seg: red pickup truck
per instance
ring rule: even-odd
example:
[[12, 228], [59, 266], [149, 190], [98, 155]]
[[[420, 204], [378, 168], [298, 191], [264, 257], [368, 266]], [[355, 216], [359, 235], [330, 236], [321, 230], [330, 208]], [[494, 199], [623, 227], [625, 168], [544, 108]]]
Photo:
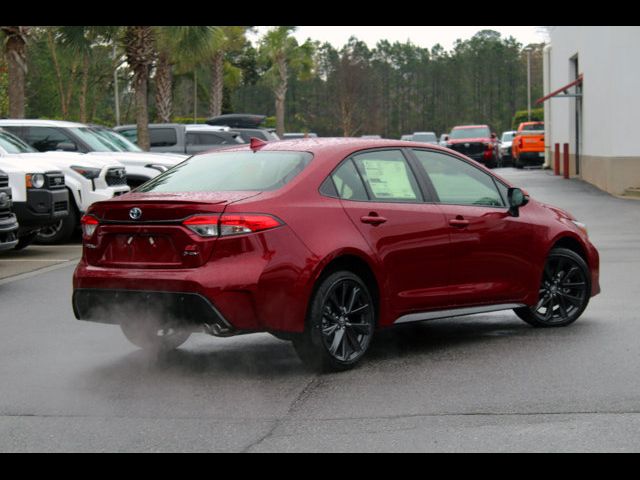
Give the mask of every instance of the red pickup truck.
[[449, 135], [445, 137], [446, 143], [446, 147], [459, 152], [485, 165], [490, 168], [496, 167], [498, 163], [498, 142], [496, 134], [491, 132], [489, 126], [485, 125], [469, 125], [467, 126], [458, 126], [454, 127]]
[[544, 146], [544, 122], [525, 122], [520, 124], [512, 143], [512, 154], [515, 168], [522, 168], [526, 165], [542, 165], [545, 159]]

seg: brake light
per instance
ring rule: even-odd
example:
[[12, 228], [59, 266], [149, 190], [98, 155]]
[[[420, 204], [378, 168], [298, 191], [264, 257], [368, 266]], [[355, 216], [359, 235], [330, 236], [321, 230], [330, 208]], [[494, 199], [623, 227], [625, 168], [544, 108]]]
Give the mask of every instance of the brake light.
[[84, 215], [81, 219], [81, 223], [83, 235], [84, 238], [88, 239], [92, 237], [99, 224], [99, 220], [95, 217], [91, 215]]
[[205, 237], [230, 236], [243, 234], [254, 233], [274, 228], [283, 224], [280, 220], [272, 216], [263, 214], [226, 214], [221, 216], [217, 215], [196, 215], [184, 221], [182, 224], [200, 236]]

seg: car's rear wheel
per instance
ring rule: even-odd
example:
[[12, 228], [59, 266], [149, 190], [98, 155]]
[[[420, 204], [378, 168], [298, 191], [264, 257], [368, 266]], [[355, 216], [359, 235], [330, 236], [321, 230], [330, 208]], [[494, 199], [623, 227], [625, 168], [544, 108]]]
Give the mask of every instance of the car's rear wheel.
[[327, 370], [345, 370], [351, 368], [359, 362], [365, 354], [373, 337], [376, 321], [376, 308], [369, 288], [358, 276], [348, 271], [339, 271], [329, 275], [321, 281], [312, 298], [305, 332], [293, 339], [293, 347], [303, 362], [314, 369]]
[[539, 300], [535, 306], [514, 309], [515, 313], [526, 322], [536, 327], [557, 327], [569, 325], [578, 319], [588, 305], [591, 290], [590, 271], [584, 259], [574, 252], [563, 248], [555, 248], [550, 253], [546, 262], [539, 291]]
[[143, 315], [138, 317], [123, 320], [120, 325], [122, 331], [126, 338], [133, 344], [145, 350], [161, 353], [173, 350], [182, 345], [190, 336], [191, 332], [173, 327], [169, 326], [162, 326], [154, 316]]

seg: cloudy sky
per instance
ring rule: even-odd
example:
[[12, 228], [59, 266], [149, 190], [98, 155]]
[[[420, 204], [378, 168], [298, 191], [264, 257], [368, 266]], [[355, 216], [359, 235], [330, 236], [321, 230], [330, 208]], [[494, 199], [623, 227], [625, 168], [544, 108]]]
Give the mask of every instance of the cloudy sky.
[[[409, 40], [414, 44], [424, 47], [430, 48], [439, 43], [447, 50], [451, 49], [456, 39], [464, 40], [470, 38], [479, 31], [485, 29], [497, 30], [504, 37], [512, 36], [524, 45], [531, 43], [539, 43], [547, 40], [546, 35], [542, 32], [540, 27], [532, 26], [298, 26], [295, 36], [300, 43], [309, 38], [323, 42], [328, 42], [340, 49], [352, 35], [365, 42], [370, 47], [374, 47], [378, 40], [386, 39], [392, 42], [397, 41], [404, 42]], [[260, 26], [255, 39], [272, 27]]]

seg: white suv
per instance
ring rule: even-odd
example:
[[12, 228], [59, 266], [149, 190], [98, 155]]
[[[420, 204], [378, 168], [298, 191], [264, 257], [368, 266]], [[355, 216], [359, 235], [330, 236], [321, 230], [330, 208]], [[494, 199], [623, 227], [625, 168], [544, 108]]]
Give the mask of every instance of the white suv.
[[134, 188], [174, 166], [187, 158], [188, 155], [155, 153], [145, 152], [118, 133], [104, 127], [65, 121], [17, 119], [1, 119], [0, 127], [12, 133], [40, 152], [55, 151], [71, 152], [84, 154], [88, 157], [109, 158], [116, 160], [125, 166], [127, 173], [127, 182], [130, 187]]
[[79, 225], [80, 218], [92, 203], [112, 198], [130, 191], [130, 187], [126, 184], [126, 171], [124, 165], [110, 157], [91, 156], [78, 153], [60, 151], [41, 153], [35, 150], [15, 136], [3, 131], [3, 138], [11, 140], [11, 146], [5, 145], [3, 157], [5, 161], [11, 161], [16, 169], [32, 173], [37, 166], [44, 164], [64, 173], [64, 183], [69, 193], [68, 198], [68, 215], [56, 221], [53, 225], [43, 228], [38, 235], [37, 240], [41, 243], [58, 243], [69, 239]]

